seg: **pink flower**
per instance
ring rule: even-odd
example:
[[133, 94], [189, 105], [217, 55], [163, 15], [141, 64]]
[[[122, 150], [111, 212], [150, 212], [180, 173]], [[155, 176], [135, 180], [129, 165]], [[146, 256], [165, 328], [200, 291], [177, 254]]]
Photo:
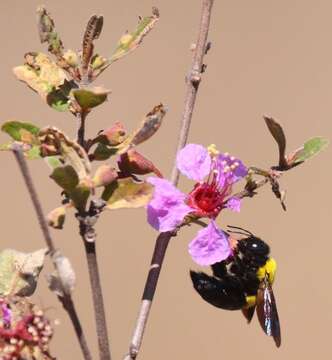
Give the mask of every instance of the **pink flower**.
[[210, 155], [209, 151], [201, 145], [195, 144], [188, 144], [177, 154], [177, 166], [180, 171], [189, 178], [197, 181], [192, 191], [188, 194], [183, 193], [175, 187], [167, 180], [151, 177], [146, 180], [155, 186], [154, 196], [148, 205], [147, 210], [149, 224], [160, 232], [171, 231], [181, 224], [186, 215], [193, 214], [199, 217], [206, 217], [211, 219], [210, 225], [199, 231], [197, 237], [189, 244], [189, 251], [194, 261], [201, 265], [210, 265], [227, 258], [231, 252], [227, 235], [215, 225], [214, 220], [223, 208], [228, 208], [236, 212], [240, 211], [240, 200], [234, 197], [230, 198], [232, 191], [232, 185], [247, 175], [247, 169], [240, 160], [226, 154], [216, 154]]

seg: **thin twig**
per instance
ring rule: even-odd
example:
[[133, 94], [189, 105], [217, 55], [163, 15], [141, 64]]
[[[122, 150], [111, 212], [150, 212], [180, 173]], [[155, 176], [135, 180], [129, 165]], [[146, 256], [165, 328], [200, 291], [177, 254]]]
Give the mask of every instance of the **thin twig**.
[[[184, 108], [182, 119], [181, 129], [179, 135], [176, 153], [184, 147], [187, 141], [197, 94], [199, 85], [201, 80], [201, 75], [204, 70], [203, 63], [204, 56], [211, 45], [208, 46], [207, 40], [210, 23], [211, 13], [213, 4], [213, 0], [203, 0], [201, 15], [200, 27], [197, 41], [195, 45], [195, 51], [192, 64], [191, 69], [187, 77], [187, 88], [185, 97]], [[179, 171], [174, 164], [172, 171], [171, 178], [172, 183], [176, 185], [179, 179]]]
[[[90, 283], [94, 309], [94, 313], [97, 333], [99, 353], [101, 360], [111, 360], [110, 344], [109, 342], [106, 315], [98, 265], [96, 249], [96, 233], [93, 226], [96, 222], [100, 212], [93, 206], [93, 202], [91, 202], [91, 206], [89, 211], [81, 211], [77, 216], [79, 223], [80, 234], [83, 241], [87, 260]], [[80, 124], [77, 135], [77, 141], [84, 149], [86, 144], [85, 139], [85, 127], [86, 113], [82, 112], [81, 114], [77, 113], [77, 119], [79, 120]]]
[[[177, 152], [183, 148], [187, 140], [198, 89], [201, 79], [201, 75], [203, 71], [203, 58], [207, 51], [207, 40], [210, 22], [213, 0], [203, 0], [200, 25], [199, 33], [192, 64], [191, 69], [187, 78], [187, 87], [181, 127], [177, 148]], [[129, 349], [129, 353], [123, 358], [126, 360], [135, 360], [140, 350], [153, 299], [158, 282], [166, 251], [171, 237], [175, 235], [173, 231], [159, 234], [156, 242], [149, 271], [144, 290], [140, 309], [133, 335]], [[175, 163], [174, 164], [171, 177], [171, 180], [174, 185], [178, 185], [179, 173]]]
[[[40, 201], [37, 194], [28, 166], [20, 145], [13, 144], [13, 151], [26, 185], [35, 209], [40, 226], [46, 243], [49, 250], [49, 254], [56, 270], [59, 274], [58, 263], [55, 261], [57, 252], [54, 245], [49, 229], [48, 225], [43, 212]], [[78, 316], [71, 295], [65, 290], [65, 286], [62, 282], [61, 276], [59, 276], [60, 284], [63, 296], [58, 296], [59, 299], [70, 318], [80, 345], [83, 356], [85, 360], [92, 360], [91, 354]]]
[[234, 197], [241, 199], [247, 197], [252, 197], [257, 194], [256, 190], [261, 187], [270, 182], [268, 177], [265, 177], [259, 181], [254, 181], [251, 186], [250, 188], [246, 188], [243, 190], [239, 192], [232, 195], [232, 199]]

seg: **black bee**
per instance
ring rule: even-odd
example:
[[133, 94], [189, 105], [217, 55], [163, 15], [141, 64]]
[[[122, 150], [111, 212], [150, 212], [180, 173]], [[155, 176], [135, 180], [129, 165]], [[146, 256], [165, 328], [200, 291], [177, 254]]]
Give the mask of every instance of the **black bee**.
[[244, 235], [246, 237], [239, 240], [233, 250], [233, 255], [226, 260], [220, 262], [212, 265], [213, 277], [201, 272], [190, 271], [190, 273], [194, 288], [200, 295], [203, 299], [212, 305], [222, 309], [231, 310], [241, 310], [249, 324], [254, 314], [255, 308], [261, 326], [266, 334], [273, 337], [277, 347], [281, 346], [281, 336], [279, 319], [275, 300], [272, 287], [276, 271], [276, 261], [269, 256], [270, 251], [269, 247], [265, 242], [248, 231], [241, 228], [230, 226], [233, 230], [228, 232]]

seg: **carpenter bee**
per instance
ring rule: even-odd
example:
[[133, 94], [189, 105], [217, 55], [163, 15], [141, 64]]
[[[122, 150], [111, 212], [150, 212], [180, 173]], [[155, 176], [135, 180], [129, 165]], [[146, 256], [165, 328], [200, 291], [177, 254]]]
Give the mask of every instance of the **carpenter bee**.
[[194, 288], [204, 300], [212, 305], [222, 309], [231, 310], [241, 310], [249, 324], [252, 319], [256, 308], [257, 317], [263, 330], [268, 336], [272, 336], [278, 348], [281, 344], [281, 339], [280, 326], [276, 303], [272, 289], [276, 271], [276, 263], [274, 259], [269, 257], [270, 249], [265, 242], [248, 231], [234, 226], [229, 226], [232, 230], [229, 231], [229, 235], [236, 234], [240, 234], [246, 237], [237, 240], [233, 248], [233, 253], [228, 259], [212, 265], [213, 277], [201, 272], [190, 271], [190, 273]]

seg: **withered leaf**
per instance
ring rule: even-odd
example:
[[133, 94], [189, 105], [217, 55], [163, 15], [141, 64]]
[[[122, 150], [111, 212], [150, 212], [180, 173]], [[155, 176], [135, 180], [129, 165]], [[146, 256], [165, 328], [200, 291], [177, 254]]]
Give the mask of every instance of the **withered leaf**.
[[41, 144], [41, 155], [45, 157], [57, 155], [61, 157], [62, 163], [66, 164], [71, 165], [77, 174], [80, 181], [88, 177], [91, 171], [91, 165], [87, 155], [85, 151], [78, 143], [74, 141], [69, 139], [63, 132], [58, 129], [54, 127], [47, 127], [40, 130], [39, 135], [39, 140]]
[[156, 23], [159, 19], [159, 12], [157, 8], [152, 8], [152, 15], [145, 17], [140, 20], [136, 30], [130, 33], [126, 32], [120, 39], [118, 45], [113, 54], [110, 60], [110, 63], [114, 62], [118, 60], [137, 48], [141, 43], [143, 39], [152, 29]]
[[145, 182], [137, 183], [131, 178], [123, 178], [113, 182], [106, 187], [102, 195], [102, 199], [106, 201], [107, 203], [106, 207], [109, 209], [132, 208], [138, 208], [144, 206], [149, 202], [153, 195], [154, 187], [150, 184]]
[[111, 166], [106, 164], [104, 164], [97, 168], [94, 176], [92, 180], [95, 187], [107, 186], [108, 185], [117, 179], [118, 175], [116, 170]]
[[56, 293], [57, 296], [64, 297], [64, 292], [67, 294], [71, 294], [74, 289], [76, 282], [76, 276], [70, 261], [67, 257], [63, 256], [59, 251], [53, 255], [53, 259], [57, 266], [57, 271], [55, 271], [50, 275], [47, 278], [49, 285], [50, 290]]
[[120, 59], [134, 50], [142, 43], [143, 39], [152, 29], [156, 23], [159, 19], [159, 12], [157, 8], [152, 8], [152, 16], [147, 16], [143, 18], [140, 18], [137, 28], [131, 33], [127, 32], [121, 36], [116, 48], [113, 53], [111, 57], [107, 59], [99, 56], [98, 61], [93, 63], [92, 67], [93, 71], [92, 78], [96, 79], [95, 78], [99, 75], [114, 62]]
[[36, 92], [51, 106], [56, 110], [63, 111], [69, 109], [69, 100], [67, 95], [73, 86], [73, 82], [67, 81], [64, 71], [53, 62], [47, 55], [40, 53], [28, 53], [25, 57], [26, 63], [23, 65], [15, 67], [13, 71], [16, 77], [21, 81], [27, 84], [30, 88]]
[[101, 143], [106, 145], [115, 146], [119, 145], [120, 144], [125, 140], [126, 132], [124, 125], [120, 122], [115, 122], [115, 124], [109, 128], [104, 130], [100, 131], [97, 136], [93, 141], [93, 143]]
[[286, 138], [283, 130], [280, 124], [273, 119], [274, 118], [264, 117], [264, 119], [269, 130], [271, 134], [277, 143], [278, 144], [279, 154], [279, 167], [278, 165], [279, 170], [287, 169], [289, 167], [288, 166], [285, 155], [286, 145]]
[[151, 173], [155, 173], [155, 175], [162, 178], [163, 177], [159, 170], [155, 166], [151, 161], [146, 158], [141, 154], [135, 150], [131, 149], [126, 153], [122, 154], [119, 161], [118, 160], [118, 165], [122, 175], [126, 176], [130, 176], [132, 174], [139, 175], [143, 175]]
[[[92, 190], [92, 181], [90, 177], [91, 169], [91, 165], [85, 150], [78, 144], [74, 141], [70, 140], [63, 132], [53, 127], [49, 127], [42, 129], [39, 133], [39, 137], [41, 144], [41, 155], [47, 158], [50, 165], [53, 170], [51, 177], [66, 193], [73, 203], [76, 208], [82, 210], [85, 208], [87, 201]], [[56, 157], [57, 157], [61, 160], [57, 161]]]
[[64, 48], [63, 49], [63, 44], [58, 34], [55, 29], [54, 21], [44, 6], [39, 6], [37, 9], [37, 21], [40, 39], [41, 43], [47, 42], [49, 46], [48, 48], [49, 52], [53, 54], [58, 57], [62, 56]]
[[47, 252], [47, 249], [41, 249], [31, 253], [25, 253], [10, 249], [5, 249], [0, 254], [0, 295], [7, 295], [30, 296], [34, 293], [37, 284], [38, 276], [44, 265], [45, 256]]
[[163, 118], [166, 114], [166, 110], [163, 104], [159, 104], [152, 109], [146, 116], [142, 122], [140, 127], [134, 132], [133, 137], [130, 143], [135, 146], [147, 140], [154, 135], [157, 130], [158, 130], [162, 123]]
[[100, 35], [102, 30], [103, 24], [103, 16], [97, 15], [93, 15], [89, 20], [83, 37], [82, 54], [82, 67], [85, 71], [88, 67], [93, 54], [93, 47], [94, 49], [93, 41], [99, 38]]
[[61, 206], [52, 210], [47, 216], [48, 225], [55, 229], [62, 229], [65, 221], [66, 212], [66, 208], [65, 206]]

